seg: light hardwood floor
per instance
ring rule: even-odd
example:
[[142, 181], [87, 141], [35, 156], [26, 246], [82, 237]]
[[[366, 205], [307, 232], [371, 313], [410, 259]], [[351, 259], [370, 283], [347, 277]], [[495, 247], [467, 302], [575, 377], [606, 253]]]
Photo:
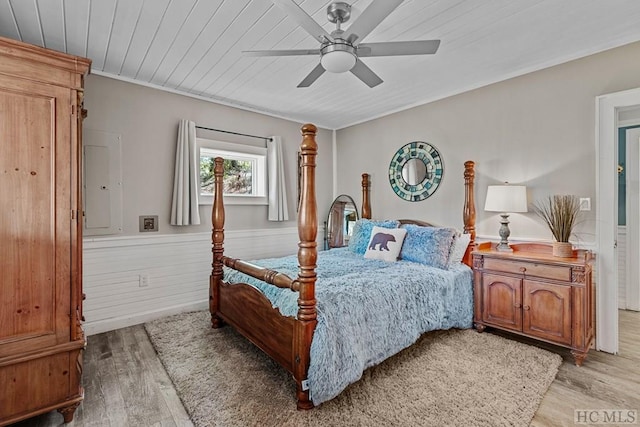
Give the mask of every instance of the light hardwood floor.
[[[85, 389], [85, 399], [76, 411], [73, 422], [66, 425], [70, 427], [98, 427], [193, 426], [181, 402], [142, 325], [130, 327], [88, 337], [88, 342], [84, 357], [83, 385]], [[44, 427], [64, 425], [62, 417], [58, 412], [54, 411], [49, 413], [14, 424], [14, 427]]]
[[[74, 420], [68, 427], [93, 426], [134, 427], [153, 426], [188, 426], [192, 425], [176, 393], [143, 328], [139, 325], [89, 337], [85, 355], [84, 374], [85, 400], [78, 409]], [[576, 367], [569, 352], [561, 348], [520, 339], [548, 348], [561, 354], [565, 360], [556, 378], [547, 392], [531, 426], [574, 426], [574, 409], [632, 409], [640, 412], [640, 312], [620, 311], [620, 354], [616, 356], [601, 352], [591, 351], [582, 367]], [[63, 417], [55, 411], [14, 425], [22, 427], [61, 426]]]
[[564, 360], [556, 377], [546, 394], [532, 422], [532, 426], [574, 426], [574, 410], [628, 409], [635, 410], [640, 414], [640, 312], [620, 310], [619, 315], [619, 356], [591, 350], [582, 367], [575, 366], [569, 351], [549, 346], [562, 355]]

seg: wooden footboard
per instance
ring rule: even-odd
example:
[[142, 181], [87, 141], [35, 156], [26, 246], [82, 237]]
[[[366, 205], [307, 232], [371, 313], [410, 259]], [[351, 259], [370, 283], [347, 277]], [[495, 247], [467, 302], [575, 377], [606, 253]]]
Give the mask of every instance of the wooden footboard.
[[286, 369], [293, 374], [295, 365], [292, 343], [296, 326], [296, 318], [282, 316], [278, 310], [272, 307], [271, 303], [261, 291], [248, 284], [229, 284], [222, 282], [220, 288], [217, 316], [229, 324]]
[[[295, 280], [277, 272], [255, 266], [246, 262], [225, 257], [223, 253], [225, 211], [223, 203], [223, 158], [216, 158], [214, 171], [215, 181], [214, 204], [212, 209], [213, 239], [213, 261], [210, 282], [210, 310], [212, 317], [212, 326], [216, 328], [228, 323], [293, 374], [297, 387], [297, 408], [310, 409], [313, 405], [309, 397], [307, 382], [311, 343], [317, 320], [315, 293], [317, 250], [317, 209], [315, 191], [315, 172], [317, 149], [315, 138], [317, 130], [313, 124], [306, 124], [302, 127], [301, 160], [301, 195], [298, 218], [299, 247], [298, 251], [299, 273]], [[282, 316], [277, 309], [273, 309], [270, 301], [254, 287], [246, 284], [228, 284], [223, 281], [223, 265], [228, 266], [275, 286], [286, 288], [299, 292], [297, 318]]]

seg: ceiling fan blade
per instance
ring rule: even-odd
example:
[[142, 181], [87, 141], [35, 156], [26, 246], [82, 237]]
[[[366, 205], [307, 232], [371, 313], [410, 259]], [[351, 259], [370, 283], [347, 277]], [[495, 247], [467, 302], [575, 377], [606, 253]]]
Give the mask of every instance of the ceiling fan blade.
[[300, 88], [308, 87], [316, 81], [325, 71], [325, 70], [321, 64], [319, 63], [298, 85], [297, 87]]
[[300, 49], [298, 50], [268, 50], [246, 51], [241, 52], [246, 56], [286, 56], [309, 55], [320, 55], [320, 49]]
[[364, 43], [357, 46], [357, 56], [362, 57], [391, 56], [435, 54], [438, 49], [440, 44], [440, 40], [424, 40], [420, 41], [407, 41], [391, 42], [369, 43]]
[[349, 71], [352, 73], [371, 88], [375, 87], [384, 81], [378, 76], [367, 66], [363, 62], [358, 59], [354, 67]]
[[389, 15], [394, 10], [404, 1], [402, 0], [378, 0], [371, 3], [353, 23], [346, 32], [348, 41], [355, 45], [362, 40]]
[[333, 42], [334, 38], [319, 24], [312, 18], [296, 3], [292, 0], [271, 0], [278, 6], [294, 19], [297, 23], [317, 40], [322, 43], [328, 40]]

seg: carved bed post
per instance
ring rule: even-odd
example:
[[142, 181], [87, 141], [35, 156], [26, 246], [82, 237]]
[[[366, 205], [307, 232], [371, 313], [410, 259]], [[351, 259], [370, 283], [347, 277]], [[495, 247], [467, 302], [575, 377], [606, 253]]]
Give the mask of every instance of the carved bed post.
[[369, 179], [370, 175], [366, 173], [362, 173], [362, 218], [367, 219], [371, 219], [370, 191], [370, 181]]
[[315, 177], [316, 157], [318, 148], [315, 139], [317, 128], [312, 124], [304, 124], [302, 128], [303, 139], [301, 145], [301, 198], [298, 216], [299, 247], [298, 251], [299, 273], [298, 277], [299, 285], [298, 313], [294, 338], [294, 374], [297, 384], [297, 409], [310, 409], [314, 406], [309, 397], [307, 378], [310, 359], [311, 342], [317, 321], [315, 291], [317, 251], [317, 208], [315, 190]]
[[463, 262], [471, 266], [471, 251], [475, 250], [475, 244], [476, 232], [475, 227], [476, 213], [474, 193], [474, 184], [475, 172], [474, 168], [475, 164], [473, 161], [466, 161], [464, 164], [465, 168], [464, 172], [465, 188], [465, 195], [463, 212], [464, 232], [471, 235], [470, 243], [464, 256]]
[[213, 245], [212, 250], [213, 254], [212, 273], [210, 277], [210, 308], [212, 327], [217, 328], [222, 327], [222, 320], [217, 315], [219, 307], [219, 291], [221, 282], [223, 278], [223, 265], [222, 261], [223, 253], [224, 231], [225, 213], [223, 199], [223, 176], [224, 172], [223, 159], [217, 156], [214, 161], [214, 201], [212, 209], [212, 237]]

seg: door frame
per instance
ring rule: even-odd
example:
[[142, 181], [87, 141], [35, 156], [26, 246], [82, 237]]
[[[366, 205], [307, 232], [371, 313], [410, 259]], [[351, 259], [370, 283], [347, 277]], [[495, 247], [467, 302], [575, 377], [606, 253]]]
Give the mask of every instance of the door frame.
[[640, 104], [640, 88], [597, 96], [596, 101], [596, 228], [596, 241], [598, 253], [596, 259], [596, 287], [597, 291], [596, 304], [596, 349], [617, 354], [619, 341], [618, 323], [617, 242], [617, 168], [618, 161], [617, 132], [618, 123], [617, 116], [618, 109]]

